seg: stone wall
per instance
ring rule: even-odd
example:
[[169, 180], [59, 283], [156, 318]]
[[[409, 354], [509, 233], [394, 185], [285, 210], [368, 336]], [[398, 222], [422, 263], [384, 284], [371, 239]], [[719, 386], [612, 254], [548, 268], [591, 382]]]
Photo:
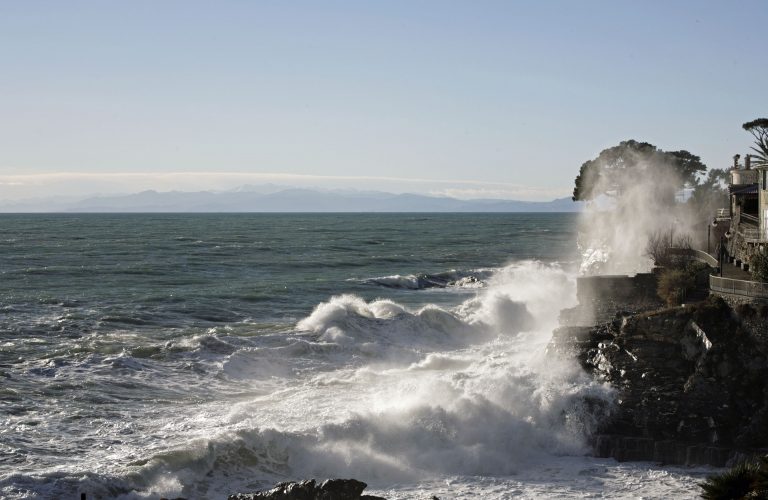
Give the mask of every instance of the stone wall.
[[620, 436], [622, 435], [597, 435], [593, 441], [594, 456], [605, 458], [614, 458], [619, 461], [652, 461], [664, 464], [674, 464], [691, 466], [704, 465], [723, 467], [731, 463], [739, 462], [745, 458], [762, 454], [756, 450], [746, 452], [727, 447], [723, 447], [704, 445], [693, 445], [672, 440], [656, 440], [649, 438]]
[[615, 317], [617, 312], [637, 312], [649, 310], [661, 306], [661, 302], [657, 294], [658, 277], [652, 273], [640, 273], [633, 276], [619, 275], [590, 276], [577, 278], [577, 298], [580, 306], [562, 311], [560, 318], [561, 324], [567, 326], [590, 326], [610, 321]]
[[656, 299], [657, 277], [652, 273], [639, 273], [633, 276], [621, 275], [590, 276], [577, 278], [577, 298], [581, 304], [591, 301], [610, 301], [618, 303], [632, 303]]
[[736, 294], [730, 294], [721, 292], [711, 291], [711, 294], [719, 297], [728, 303], [731, 307], [735, 308], [741, 305], [748, 304], [758, 307], [763, 304], [768, 305], [768, 299], [752, 297]]
[[737, 231], [733, 231], [731, 238], [726, 242], [726, 247], [730, 256], [737, 261], [748, 265], [750, 262], [757, 249], [756, 245], [747, 243], [743, 236]]

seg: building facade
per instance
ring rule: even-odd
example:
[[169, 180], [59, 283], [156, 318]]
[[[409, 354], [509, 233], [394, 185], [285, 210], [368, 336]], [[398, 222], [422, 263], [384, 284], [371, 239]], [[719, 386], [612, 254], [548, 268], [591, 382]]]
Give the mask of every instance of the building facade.
[[[739, 155], [734, 158], [734, 166], [730, 171], [731, 177], [729, 186], [730, 204], [728, 217], [730, 221], [730, 230], [726, 233], [727, 243], [727, 250], [732, 260], [746, 270], [753, 255], [768, 245], [768, 168], [764, 167], [752, 168], [750, 155], [746, 155], [743, 165], [739, 163]], [[719, 213], [718, 217], [726, 214]]]

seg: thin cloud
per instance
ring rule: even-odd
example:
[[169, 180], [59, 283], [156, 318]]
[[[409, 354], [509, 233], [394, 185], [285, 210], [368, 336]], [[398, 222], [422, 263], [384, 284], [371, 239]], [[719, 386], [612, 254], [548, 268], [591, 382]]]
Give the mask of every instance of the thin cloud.
[[364, 190], [377, 190], [400, 193], [408, 192], [464, 198], [494, 198], [548, 201], [565, 195], [569, 190], [534, 187], [505, 182], [492, 182], [469, 179], [436, 179], [381, 176], [351, 176], [274, 173], [189, 171], [170, 172], [55, 172], [0, 174], [0, 193], [6, 199], [20, 199], [58, 195], [63, 194], [85, 196], [96, 194], [126, 194], [145, 190], [170, 191], [217, 191], [233, 189], [248, 184], [274, 184], [297, 187], [318, 188], [340, 188]]
[[405, 182], [416, 183], [476, 185], [481, 186], [501, 186], [525, 188], [525, 186], [514, 183], [496, 182], [462, 179], [436, 179], [378, 176], [346, 176], [276, 173], [223, 172], [179, 171], [176, 172], [58, 172], [27, 174], [16, 174], [0, 175], [0, 183], [27, 181], [74, 179], [112, 180], [121, 178], [142, 179], [155, 179], [159, 180], [181, 178], [249, 178], [261, 180], [302, 180], [309, 181], [314, 180], [331, 181], [335, 180]]
[[518, 186], [513, 188], [450, 188], [438, 190], [432, 190], [428, 193], [433, 196], [444, 196], [454, 198], [467, 200], [472, 199], [511, 199], [527, 201], [530, 200], [548, 200], [569, 196], [570, 192], [568, 188], [538, 188], [532, 187]]

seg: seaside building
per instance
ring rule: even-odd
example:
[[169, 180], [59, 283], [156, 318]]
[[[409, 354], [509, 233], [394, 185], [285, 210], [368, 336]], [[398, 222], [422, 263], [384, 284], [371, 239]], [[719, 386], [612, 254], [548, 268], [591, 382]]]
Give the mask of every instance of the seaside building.
[[715, 221], [730, 223], [730, 229], [726, 234], [727, 242], [726, 247], [730, 260], [746, 270], [753, 255], [768, 245], [768, 167], [762, 166], [752, 168], [750, 155], [745, 156], [743, 164], [739, 162], [740, 155], [735, 155], [734, 164], [730, 172], [731, 177], [729, 187], [730, 205], [728, 210], [722, 209], [716, 214]]

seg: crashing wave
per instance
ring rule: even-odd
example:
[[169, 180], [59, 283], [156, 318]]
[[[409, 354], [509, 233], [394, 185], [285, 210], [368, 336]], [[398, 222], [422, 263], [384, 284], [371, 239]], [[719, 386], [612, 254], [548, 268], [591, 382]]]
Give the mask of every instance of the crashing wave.
[[376, 277], [364, 280], [365, 283], [372, 284], [389, 288], [415, 290], [419, 290], [433, 288], [448, 288], [452, 287], [463, 288], [481, 288], [486, 285], [485, 280], [491, 276], [494, 270], [479, 270], [467, 272], [452, 270], [443, 273], [427, 274], [395, 275]]

